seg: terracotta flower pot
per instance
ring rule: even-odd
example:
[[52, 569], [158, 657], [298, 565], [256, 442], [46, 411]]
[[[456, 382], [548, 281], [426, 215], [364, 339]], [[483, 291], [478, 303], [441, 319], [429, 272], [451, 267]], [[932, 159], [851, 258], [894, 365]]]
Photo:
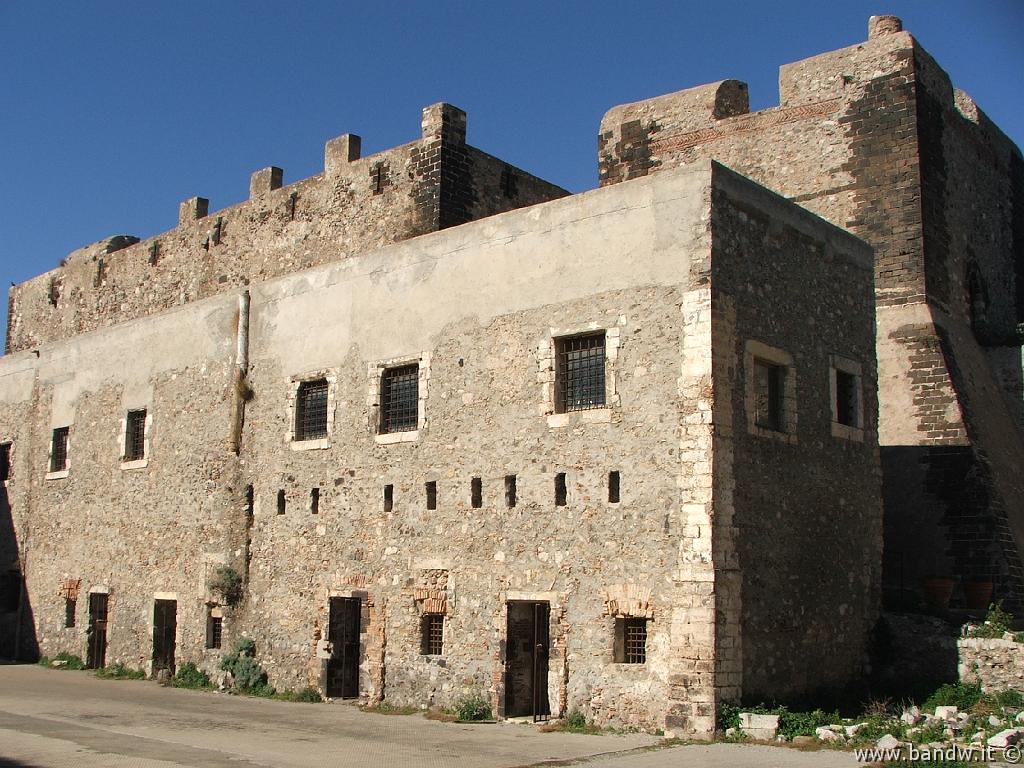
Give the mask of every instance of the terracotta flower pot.
[[954, 587], [954, 582], [952, 578], [938, 577], [928, 577], [923, 579], [922, 584], [926, 601], [932, 606], [936, 608], [944, 609], [948, 608]]
[[990, 603], [993, 590], [993, 582], [989, 581], [972, 581], [964, 584], [964, 591], [966, 606], [969, 609], [987, 609]]

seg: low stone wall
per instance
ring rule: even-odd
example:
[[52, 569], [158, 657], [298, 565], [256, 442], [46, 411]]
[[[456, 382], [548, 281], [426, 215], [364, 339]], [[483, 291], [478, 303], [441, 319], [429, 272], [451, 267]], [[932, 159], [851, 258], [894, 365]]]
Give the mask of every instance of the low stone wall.
[[1014, 689], [1024, 692], [1024, 643], [1015, 642], [1008, 633], [1004, 639], [970, 638], [963, 638], [958, 641], [960, 679], [965, 682], [980, 684], [983, 690], [997, 690]]

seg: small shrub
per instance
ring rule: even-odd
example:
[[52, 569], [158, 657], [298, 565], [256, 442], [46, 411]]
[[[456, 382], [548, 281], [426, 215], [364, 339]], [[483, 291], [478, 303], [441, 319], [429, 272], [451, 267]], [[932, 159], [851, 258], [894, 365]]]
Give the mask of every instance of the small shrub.
[[587, 728], [587, 721], [585, 716], [582, 712], [576, 711], [568, 713], [565, 719], [566, 729], [574, 731], [581, 731]]
[[119, 662], [97, 670], [95, 673], [97, 677], [105, 679], [145, 679], [145, 673], [143, 670], [130, 668]]
[[460, 700], [456, 705], [454, 709], [459, 721], [470, 722], [475, 722], [493, 719], [489, 703], [479, 694], [474, 694]]
[[235, 643], [230, 654], [223, 655], [219, 668], [231, 674], [233, 687], [238, 690], [250, 695], [269, 696], [273, 695], [274, 689], [267, 684], [267, 677], [261, 666], [255, 659], [255, 644], [250, 638], [239, 638]]
[[36, 663], [40, 666], [47, 667], [51, 667], [51, 659], [45, 655], [41, 655]]
[[987, 638], [1001, 639], [1005, 633], [1009, 631], [1014, 619], [1013, 615], [1002, 609], [1002, 600], [994, 604], [990, 604], [983, 624], [969, 628], [965, 634], [969, 638]]
[[955, 706], [962, 711], [968, 711], [977, 704], [983, 695], [979, 685], [958, 682], [940, 686], [921, 706], [922, 711], [930, 713], [934, 711], [937, 706]]
[[219, 594], [227, 605], [233, 606], [240, 602], [242, 595], [242, 577], [235, 569], [229, 566], [220, 566], [211, 577], [208, 583], [209, 590]]
[[191, 662], [187, 662], [179, 667], [175, 675], [171, 679], [169, 684], [173, 687], [180, 688], [204, 690], [213, 688], [211, 679], [208, 674], [197, 668], [195, 664]]

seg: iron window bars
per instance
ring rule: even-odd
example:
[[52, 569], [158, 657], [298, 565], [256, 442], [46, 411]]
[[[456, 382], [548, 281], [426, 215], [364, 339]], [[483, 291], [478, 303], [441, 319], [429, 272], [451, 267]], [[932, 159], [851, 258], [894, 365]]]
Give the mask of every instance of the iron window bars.
[[145, 456], [145, 426], [147, 413], [145, 409], [128, 411], [126, 424], [125, 447], [124, 461], [142, 460]]
[[328, 397], [328, 384], [325, 378], [300, 382], [297, 393], [295, 420], [295, 440], [302, 441], [321, 439], [327, 437]]
[[564, 412], [602, 408], [606, 406], [605, 363], [605, 332], [561, 338], [556, 340], [556, 412]]
[[398, 432], [413, 431], [418, 428], [418, 399], [419, 367], [418, 362], [398, 367], [385, 369], [382, 374], [381, 383], [380, 433], [384, 434]]

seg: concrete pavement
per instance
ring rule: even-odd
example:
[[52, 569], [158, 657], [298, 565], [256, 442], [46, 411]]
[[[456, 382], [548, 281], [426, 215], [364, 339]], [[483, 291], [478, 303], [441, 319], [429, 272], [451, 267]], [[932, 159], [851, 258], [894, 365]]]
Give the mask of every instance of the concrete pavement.
[[542, 732], [527, 724], [471, 725], [430, 721], [418, 715], [405, 716], [370, 713], [345, 704], [299, 704], [165, 688], [151, 682], [101, 680], [86, 672], [59, 671], [30, 666], [0, 666], [0, 766], [54, 768], [267, 768], [305, 768], [309, 766], [509, 768], [568, 761], [601, 768], [744, 768], [848, 768], [857, 764], [851, 754], [827, 751], [812, 753], [774, 747], [725, 744], [681, 746], [657, 750], [658, 738], [645, 735], [586, 735]]

